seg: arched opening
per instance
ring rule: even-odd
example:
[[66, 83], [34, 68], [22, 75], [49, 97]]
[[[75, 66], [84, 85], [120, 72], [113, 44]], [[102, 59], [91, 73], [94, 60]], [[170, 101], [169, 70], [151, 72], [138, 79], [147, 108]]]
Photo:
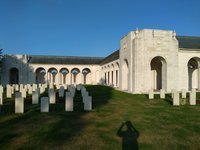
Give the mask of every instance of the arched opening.
[[16, 68], [11, 68], [10, 70], [10, 74], [9, 75], [10, 79], [9, 83], [12, 84], [19, 84], [19, 70]]
[[46, 72], [44, 68], [41, 67], [37, 69], [36, 72], [36, 83], [39, 84], [44, 84], [45, 82], [45, 76]]
[[49, 79], [50, 83], [56, 83], [56, 76], [58, 72], [56, 68], [50, 68], [48, 71], [49, 75]]
[[80, 72], [81, 71], [77, 68], [73, 68], [71, 71], [72, 76], [73, 80], [72, 79], [73, 83], [77, 84], [75, 83], [77, 83], [77, 81], [78, 78], [77, 77]]
[[83, 78], [83, 83], [85, 84], [89, 84], [90, 82], [90, 76], [91, 72], [89, 68], [85, 68], [82, 70]]
[[199, 74], [199, 67], [200, 59], [195, 57], [193, 58], [191, 58], [188, 62], [187, 66], [188, 68], [188, 89], [191, 90], [193, 88], [199, 88], [199, 79], [200, 81]]
[[118, 87], [119, 79], [119, 63], [117, 61], [116, 66], [116, 75], [115, 73], [116, 77], [115, 76], [116, 80], [116, 84], [115, 82], [116, 86], [117, 87]]
[[111, 67], [111, 83], [113, 87], [114, 85], [114, 64], [112, 64]]
[[151, 65], [152, 82], [152, 87], [151, 85], [152, 89], [156, 90], [165, 89], [166, 89], [166, 82], [167, 70], [167, 66], [166, 62], [164, 58], [160, 56], [156, 56], [158, 57], [154, 57], [151, 61], [150, 65]]
[[128, 85], [129, 81], [128, 83], [129, 77], [129, 64], [127, 59], [125, 59], [122, 64], [122, 78], [123, 82], [122, 83], [122, 90], [128, 90]]
[[61, 70], [60, 68], [61, 78], [61, 84], [67, 84], [66, 79], [67, 75], [69, 72], [70, 71], [66, 68], [62, 68]]

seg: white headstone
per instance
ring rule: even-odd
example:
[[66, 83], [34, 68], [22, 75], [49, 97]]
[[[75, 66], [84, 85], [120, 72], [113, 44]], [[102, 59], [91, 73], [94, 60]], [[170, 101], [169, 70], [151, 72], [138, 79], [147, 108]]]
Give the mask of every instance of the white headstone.
[[19, 89], [21, 92], [24, 87], [24, 85], [22, 84], [20, 84]]
[[20, 92], [16, 92], [15, 95], [15, 113], [24, 113], [24, 98], [23, 98], [21, 93]]
[[6, 88], [6, 96], [7, 98], [11, 98], [12, 96], [11, 88], [10, 85], [7, 85]]
[[160, 97], [161, 99], [165, 99], [165, 91], [166, 90], [162, 89], [160, 91]]
[[93, 110], [92, 109], [92, 97], [91, 96], [87, 96], [86, 98], [85, 96], [84, 106], [84, 110], [89, 111]]
[[54, 86], [51, 82], [49, 85], [49, 89], [54, 89]]
[[186, 98], [186, 89], [182, 89], [181, 92], [181, 94], [182, 98]]
[[3, 87], [4, 86], [0, 85], [0, 92], [2, 92], [3, 94], [4, 91]]
[[179, 106], [180, 105], [180, 101], [179, 92], [174, 90], [173, 93], [173, 105], [175, 106]]
[[32, 94], [33, 90], [31, 86], [29, 86], [28, 89], [28, 94]]
[[189, 95], [189, 101], [190, 105], [196, 105], [196, 89], [192, 89], [192, 90]]
[[35, 85], [34, 83], [32, 86], [32, 91], [36, 91], [37, 87], [36, 83]]
[[70, 92], [66, 92], [65, 99], [65, 111], [73, 111], [73, 98]]
[[14, 94], [14, 87], [13, 86], [9, 87], [11, 88], [11, 94]]
[[64, 89], [67, 90], [67, 84], [64, 84]]
[[149, 99], [154, 99], [154, 92], [152, 88], [150, 91], [149, 89]]
[[56, 95], [54, 89], [49, 89], [49, 94], [48, 92], [49, 98], [50, 105], [51, 104], [55, 104], [56, 102]]
[[21, 89], [20, 93], [21, 92], [22, 93], [22, 97], [25, 98], [26, 98], [26, 90], [25, 89]]
[[19, 91], [19, 85], [17, 83], [15, 86], [15, 91]]
[[3, 93], [4, 92], [0, 91], [0, 105], [4, 104], [3, 103]]
[[41, 112], [49, 112], [49, 101], [48, 97], [41, 97]]
[[64, 87], [62, 85], [59, 90], [59, 97], [64, 97]]
[[39, 102], [39, 95], [38, 91], [34, 91], [32, 95], [32, 104], [38, 104]]

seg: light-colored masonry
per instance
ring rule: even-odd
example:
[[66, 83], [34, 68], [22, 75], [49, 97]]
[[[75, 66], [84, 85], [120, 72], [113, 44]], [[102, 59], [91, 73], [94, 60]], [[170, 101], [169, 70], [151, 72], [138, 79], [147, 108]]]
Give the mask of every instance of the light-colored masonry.
[[[200, 89], [200, 37], [179, 36], [173, 31], [145, 29], [143, 30], [138, 30], [130, 32], [120, 40], [120, 49], [112, 54], [105, 58], [86, 57], [74, 57], [76, 58], [62, 57], [62, 62], [60, 57], [56, 57], [51, 61], [52, 57], [44, 56], [42, 57], [22, 55], [5, 55], [3, 60], [2, 71], [2, 83], [5, 87], [6, 84], [48, 83], [63, 84], [80, 84], [78, 83], [87, 84], [102, 84], [115, 87], [122, 90], [132, 93], [147, 93], [150, 89], [157, 90], [164, 89], [167, 93], [174, 89], [178, 90], [185, 89], [189, 90], [193, 88]], [[45, 60], [48, 57], [48, 61]]]

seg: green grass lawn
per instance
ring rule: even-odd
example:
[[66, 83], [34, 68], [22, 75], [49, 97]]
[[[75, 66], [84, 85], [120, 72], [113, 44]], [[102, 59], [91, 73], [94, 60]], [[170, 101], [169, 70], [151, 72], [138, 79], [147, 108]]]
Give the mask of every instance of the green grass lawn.
[[[98, 86], [88, 86], [86, 87], [93, 99], [93, 112], [85, 112], [78, 108], [73, 112], [64, 112], [64, 99], [59, 99], [56, 105], [50, 105], [50, 113], [40, 113], [40, 109], [39, 105], [32, 105], [30, 95], [25, 101], [25, 114], [14, 114], [14, 103], [13, 99], [6, 99], [3, 106], [0, 106], [0, 149], [32, 149], [36, 150], [41, 149], [56, 149], [60, 150], [64, 149], [69, 150], [122, 150], [122, 139], [116, 134], [123, 121], [131, 121], [134, 127], [139, 133], [137, 141], [141, 150], [145, 149], [170, 150], [176, 149], [185, 150], [183, 149], [195, 150], [200, 149], [200, 105], [194, 106], [184, 105], [186, 106], [175, 107], [171, 105], [169, 97], [165, 100], [156, 99], [154, 100], [148, 100], [147, 95], [134, 95], [118, 91], [108, 87], [96, 85]], [[76, 94], [76, 98], [80, 98], [80, 93]]]

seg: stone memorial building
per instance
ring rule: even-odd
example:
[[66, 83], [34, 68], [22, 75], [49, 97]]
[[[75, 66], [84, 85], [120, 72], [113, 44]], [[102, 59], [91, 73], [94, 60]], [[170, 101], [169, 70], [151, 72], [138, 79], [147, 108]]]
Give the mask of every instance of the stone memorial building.
[[177, 36], [174, 31], [146, 29], [141, 30], [131, 31], [120, 40], [120, 48], [105, 58], [101, 57], [56, 56], [19, 55], [4, 55], [2, 66], [2, 85], [11, 84], [54, 83], [55, 84], [102, 84], [112, 86], [124, 91], [132, 93], [142, 93], [147, 92], [151, 89], [158, 90], [163, 89], [167, 92], [169, 92], [173, 89], [179, 90], [184, 89], [190, 90], [193, 88], [200, 89], [200, 37], [184, 36]]

